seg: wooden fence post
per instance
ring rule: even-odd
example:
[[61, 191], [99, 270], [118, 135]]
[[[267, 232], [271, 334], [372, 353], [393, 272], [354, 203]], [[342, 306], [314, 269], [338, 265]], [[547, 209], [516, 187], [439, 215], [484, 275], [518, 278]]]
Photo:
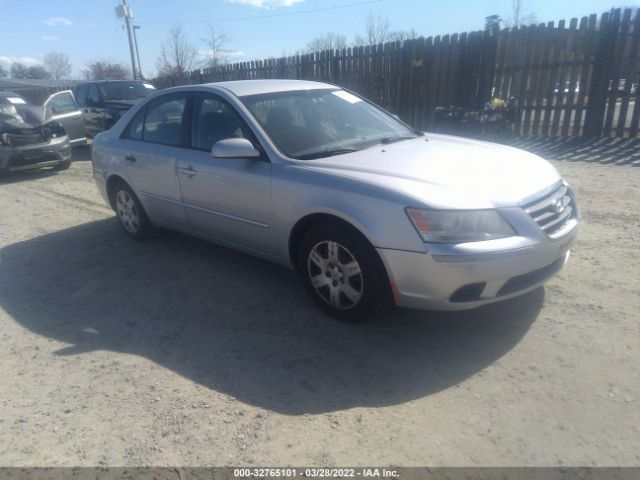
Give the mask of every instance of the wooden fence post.
[[601, 135], [605, 113], [612, 62], [611, 62], [616, 39], [619, 21], [619, 13], [616, 20], [615, 16], [605, 12], [601, 17], [597, 41], [595, 43], [593, 73], [586, 110], [584, 130], [584, 136], [587, 138], [599, 136]]

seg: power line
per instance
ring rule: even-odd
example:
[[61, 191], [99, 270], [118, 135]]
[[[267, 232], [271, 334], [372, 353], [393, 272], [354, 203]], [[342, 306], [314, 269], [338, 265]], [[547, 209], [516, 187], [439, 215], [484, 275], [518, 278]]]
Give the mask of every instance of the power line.
[[168, 21], [159, 20], [155, 21], [141, 21], [138, 23], [145, 23], [149, 24], [156, 23], [169, 23], [174, 24], [197, 23], [211, 23], [226, 22], [248, 20], [253, 20], [296, 15], [329, 11], [334, 10], [383, 2], [385, 0], [367, 0], [369, 1], [364, 1], [328, 7], [290, 12], [286, 12], [277, 14], [254, 16], [236, 17], [225, 18], [213, 20], [198, 20], [178, 21], [174, 20]]

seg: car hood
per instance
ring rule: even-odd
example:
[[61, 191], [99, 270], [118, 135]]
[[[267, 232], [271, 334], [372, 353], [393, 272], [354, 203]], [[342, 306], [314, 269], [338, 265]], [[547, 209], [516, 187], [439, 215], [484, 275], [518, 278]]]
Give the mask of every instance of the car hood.
[[510, 147], [458, 137], [435, 134], [428, 134], [415, 139], [379, 146], [356, 152], [322, 159], [295, 162], [299, 166], [350, 177], [369, 183], [377, 184], [411, 197], [427, 206], [434, 208], [486, 208], [514, 206], [531, 196], [558, 182], [561, 177], [552, 165], [536, 155]]
[[44, 117], [44, 107], [29, 105], [22, 105], [18, 108], [7, 110], [0, 111], [0, 134], [9, 133], [19, 133], [30, 132], [41, 127], [46, 124], [49, 120]]

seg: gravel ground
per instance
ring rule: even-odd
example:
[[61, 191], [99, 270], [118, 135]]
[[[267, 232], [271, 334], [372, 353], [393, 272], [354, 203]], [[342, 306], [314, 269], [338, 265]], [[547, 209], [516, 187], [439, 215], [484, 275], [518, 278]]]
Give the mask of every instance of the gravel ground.
[[464, 313], [397, 312], [367, 324], [345, 325], [326, 318], [310, 303], [292, 271], [172, 232], [144, 245], [132, 242], [121, 233], [112, 212], [104, 206], [92, 182], [89, 162], [79, 161], [63, 173], [34, 172], [11, 175], [0, 180], [0, 466], [243, 465], [398, 465], [402, 466], [487, 465], [640, 465], [640, 354], [638, 349], [640, 309], [640, 169], [572, 162], [556, 164], [576, 190], [585, 221], [568, 266], [543, 289], [511, 301]]

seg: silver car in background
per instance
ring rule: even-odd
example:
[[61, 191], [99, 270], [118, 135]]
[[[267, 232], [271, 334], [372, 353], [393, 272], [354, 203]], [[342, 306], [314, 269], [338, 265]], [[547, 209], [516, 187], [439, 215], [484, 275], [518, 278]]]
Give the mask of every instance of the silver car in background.
[[537, 287], [564, 266], [578, 228], [579, 212], [574, 196], [555, 168], [543, 159], [520, 150], [479, 141], [416, 131], [361, 97], [331, 84], [292, 80], [252, 80], [172, 88], [152, 94], [125, 114], [112, 129], [97, 136], [93, 148], [94, 177], [104, 198], [114, 208], [126, 234], [137, 240], [149, 237], [156, 225], [195, 235], [296, 269], [312, 299], [330, 314], [345, 321], [363, 320], [375, 307], [386, 304], [423, 309], [450, 310], [467, 309], [519, 295]]

